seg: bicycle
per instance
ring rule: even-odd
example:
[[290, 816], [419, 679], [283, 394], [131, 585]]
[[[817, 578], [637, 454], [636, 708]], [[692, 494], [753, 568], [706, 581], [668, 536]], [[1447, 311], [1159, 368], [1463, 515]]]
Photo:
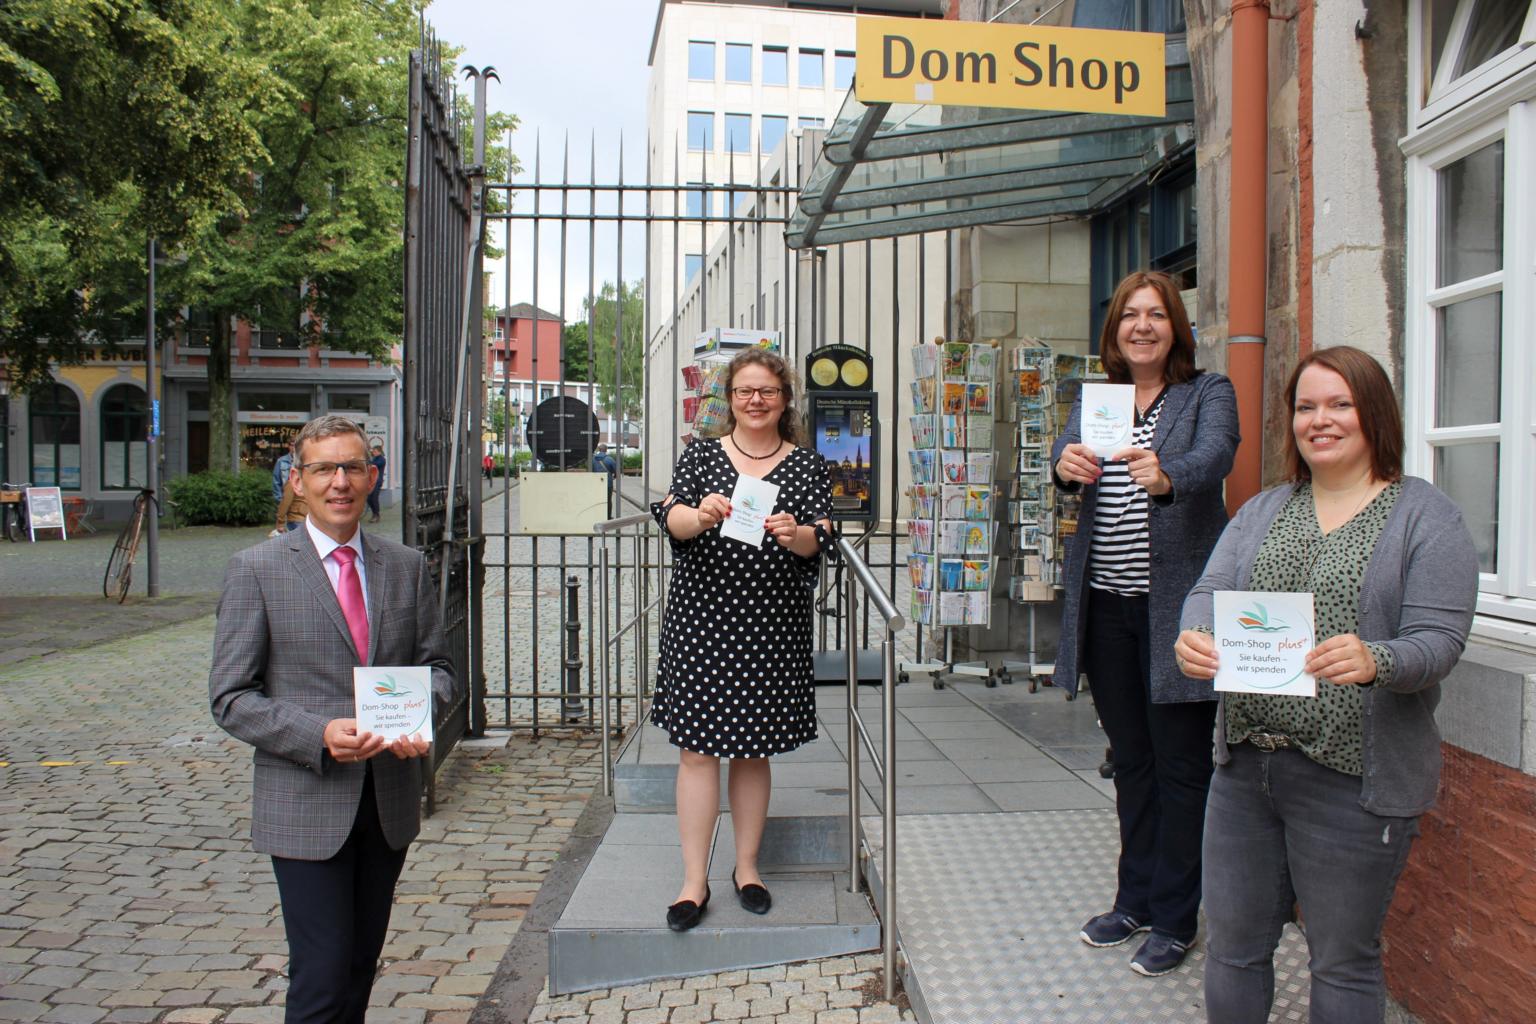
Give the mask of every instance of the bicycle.
[[26, 539], [25, 504], [25, 490], [28, 484], [10, 483], [0, 483], [0, 531], [9, 542], [18, 543]]
[[104, 597], [123, 603], [130, 589], [132, 568], [141, 538], [149, 504], [154, 502], [158, 514], [159, 502], [153, 490], [144, 487], [134, 500], [132, 515], [119, 534], [109, 560], [103, 582]]

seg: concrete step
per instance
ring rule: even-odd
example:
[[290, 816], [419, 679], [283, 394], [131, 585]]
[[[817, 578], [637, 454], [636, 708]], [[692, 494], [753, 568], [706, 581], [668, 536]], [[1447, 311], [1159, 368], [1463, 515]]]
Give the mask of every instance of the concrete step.
[[681, 883], [682, 869], [675, 820], [671, 815], [617, 813], [550, 936], [549, 987], [556, 994], [841, 955], [878, 948], [880, 929], [866, 895], [848, 892], [846, 819], [827, 815], [769, 817], [759, 861], [765, 883], [774, 895], [774, 907], [767, 916], [750, 915], [737, 904], [730, 880], [735, 858], [729, 814], [723, 815], [715, 837], [710, 870], [711, 902], [700, 926], [680, 935], [665, 928], [665, 911]]

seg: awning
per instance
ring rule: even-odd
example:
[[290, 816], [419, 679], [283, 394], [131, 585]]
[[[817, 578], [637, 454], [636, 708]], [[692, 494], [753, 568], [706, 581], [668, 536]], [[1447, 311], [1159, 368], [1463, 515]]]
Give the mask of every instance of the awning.
[[1194, 98], [1186, 48], [1180, 36], [1167, 42], [1166, 114], [1160, 118], [909, 104], [861, 104], [850, 89], [802, 191], [785, 236], [794, 249], [976, 225], [1092, 216], [1193, 147]]

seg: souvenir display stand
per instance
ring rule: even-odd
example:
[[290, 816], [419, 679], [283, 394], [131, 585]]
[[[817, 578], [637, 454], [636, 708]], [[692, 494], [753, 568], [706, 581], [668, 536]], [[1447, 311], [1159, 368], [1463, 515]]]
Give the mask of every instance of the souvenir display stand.
[[780, 336], [778, 331], [755, 331], [727, 328], [715, 328], [697, 335], [694, 348], [694, 362], [681, 368], [684, 384], [681, 417], [689, 429], [679, 438], [684, 447], [698, 437], [716, 437], [723, 430], [729, 413], [729, 402], [724, 390], [723, 371], [733, 357], [746, 348], [761, 347], [776, 353], [780, 351]]
[[1011, 536], [1010, 597], [1028, 609], [1028, 648], [1025, 662], [1004, 661], [1003, 671], [1027, 674], [1032, 693], [1043, 679], [1048, 686], [1055, 664], [1038, 661], [1036, 638], [1037, 605], [1054, 601], [1062, 585], [1066, 539], [1075, 532], [1082, 498], [1054, 488], [1049, 464], [1053, 442], [1064, 426], [1084, 380], [1105, 379], [1099, 358], [1058, 352], [1041, 343], [1028, 340], [1009, 354], [1008, 371], [1016, 413], [1015, 436], [1017, 455], [1014, 478], [1008, 489], [1008, 520]]
[[912, 348], [910, 485], [908, 531], [912, 621], [943, 634], [942, 658], [900, 663], [899, 681], [905, 682], [912, 672], [930, 673], [937, 689], [951, 676], [982, 678], [991, 687], [1007, 676], [982, 662], [958, 664], [954, 661], [954, 629], [990, 625], [992, 588], [997, 563], [994, 555], [996, 474], [995, 438], [997, 369], [1001, 350], [994, 345], [945, 342]]

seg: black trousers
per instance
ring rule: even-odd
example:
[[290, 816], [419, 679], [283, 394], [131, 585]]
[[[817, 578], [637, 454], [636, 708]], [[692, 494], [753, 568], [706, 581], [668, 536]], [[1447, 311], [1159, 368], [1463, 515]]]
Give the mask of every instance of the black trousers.
[[339, 852], [326, 861], [307, 861], [273, 856], [289, 950], [289, 986], [286, 999], [285, 1024], [363, 1024], [382, 946], [386, 937], [396, 883], [403, 867], [407, 850], [391, 850], [380, 827], [370, 767], [353, 829]]
[[1153, 930], [1185, 943], [1194, 940], [1201, 894], [1201, 849], [1206, 801], [1211, 778], [1215, 701], [1155, 705], [1150, 698], [1150, 651], [1147, 597], [1126, 597], [1088, 587], [1083, 663], [1096, 709], [1113, 750], [1114, 781], [1121, 840], [1115, 908], [1153, 926]]

